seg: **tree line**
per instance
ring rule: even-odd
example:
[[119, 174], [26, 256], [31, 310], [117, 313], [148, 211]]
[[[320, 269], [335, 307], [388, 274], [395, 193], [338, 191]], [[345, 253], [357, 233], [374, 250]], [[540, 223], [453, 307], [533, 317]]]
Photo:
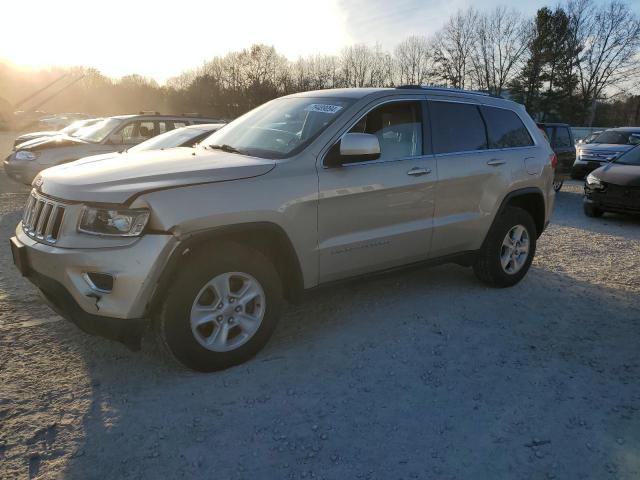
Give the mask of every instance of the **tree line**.
[[[143, 110], [156, 110], [173, 113], [195, 112], [222, 118], [232, 118], [268, 100], [286, 94], [317, 89], [348, 87], [390, 87], [405, 84], [433, 85], [480, 90], [507, 97], [524, 104], [529, 112], [538, 120], [567, 122], [576, 125], [619, 125], [640, 122], [640, 20], [627, 4], [620, 0], [596, 3], [592, 0], [568, 0], [553, 9], [546, 7], [539, 9], [533, 18], [524, 17], [514, 9], [503, 7], [484, 12], [472, 8], [458, 11], [432, 36], [411, 36], [399, 43], [392, 52], [379, 45], [356, 44], [345, 47], [339, 55], [317, 55], [291, 60], [278, 53], [274, 47], [260, 44], [213, 58], [197, 68], [170, 79], [163, 85], [135, 74], [114, 81], [93, 69], [78, 68], [74, 72], [85, 76], [80, 82], [51, 101], [47, 108], [66, 110], [80, 110], [102, 115]], [[0, 92], [11, 90], [11, 82], [4, 86], [0, 69]], [[25, 83], [16, 80], [12, 86], [25, 88]]]

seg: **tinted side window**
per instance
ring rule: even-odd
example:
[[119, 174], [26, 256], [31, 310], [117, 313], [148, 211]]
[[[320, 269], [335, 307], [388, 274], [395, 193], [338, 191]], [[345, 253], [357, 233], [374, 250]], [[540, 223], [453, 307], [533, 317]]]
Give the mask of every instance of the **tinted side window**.
[[430, 101], [429, 105], [432, 128], [434, 154], [471, 151], [487, 149], [487, 142], [485, 126], [477, 106], [470, 104], [434, 101]]
[[570, 134], [568, 128], [564, 127], [556, 127], [556, 132], [554, 140], [553, 147], [565, 148], [566, 147], [571, 147], [572, 145]]
[[377, 135], [380, 146], [380, 160], [391, 160], [414, 156], [423, 155], [421, 103], [409, 101], [388, 103], [374, 109], [365, 116], [351, 129], [349, 133], [365, 133]]
[[501, 108], [483, 107], [483, 113], [487, 122], [487, 126], [489, 135], [489, 142], [490, 148], [508, 148], [529, 146], [533, 145], [533, 141], [528, 131], [519, 117], [515, 112]]

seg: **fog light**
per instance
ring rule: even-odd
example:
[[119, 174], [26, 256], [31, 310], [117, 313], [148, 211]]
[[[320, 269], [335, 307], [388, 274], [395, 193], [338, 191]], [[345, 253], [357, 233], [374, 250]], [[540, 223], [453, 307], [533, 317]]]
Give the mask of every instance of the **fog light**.
[[90, 272], [83, 273], [83, 277], [91, 289], [97, 292], [102, 293], [110, 293], [113, 289], [113, 285], [114, 279], [111, 274], [104, 273]]

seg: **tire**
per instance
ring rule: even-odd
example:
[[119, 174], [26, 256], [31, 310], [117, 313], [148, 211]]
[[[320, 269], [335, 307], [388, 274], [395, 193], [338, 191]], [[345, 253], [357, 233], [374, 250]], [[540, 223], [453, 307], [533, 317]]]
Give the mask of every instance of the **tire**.
[[555, 192], [559, 192], [561, 189], [563, 185], [563, 180], [558, 180], [560, 181], [554, 181], [553, 184], [553, 188]]
[[[535, 224], [530, 214], [522, 208], [508, 206], [494, 222], [479, 253], [478, 257], [473, 267], [475, 275], [483, 282], [493, 287], [502, 288], [512, 286], [519, 282], [526, 274], [529, 269], [535, 254], [537, 237]], [[510, 239], [515, 238], [520, 230], [519, 226], [526, 232], [520, 236], [519, 242], [513, 243], [513, 247], [505, 247], [504, 243], [508, 241], [506, 236], [510, 233]], [[526, 233], [527, 255], [523, 256], [522, 251], [525, 245], [524, 238]], [[503, 267], [503, 258], [512, 259], [507, 263], [507, 267]], [[514, 257], [509, 257], [511, 252]]]
[[594, 218], [598, 218], [602, 216], [604, 212], [598, 208], [593, 205], [584, 202], [583, 207], [584, 214], [588, 217]]
[[[276, 269], [270, 260], [257, 250], [233, 243], [220, 243], [195, 252], [189, 256], [169, 287], [165, 300], [154, 321], [157, 335], [165, 348], [181, 364], [196, 371], [207, 372], [222, 370], [247, 361], [263, 348], [273, 333], [282, 310], [283, 298], [281, 281]], [[252, 300], [245, 304], [239, 292], [251, 285], [251, 293], [246, 294], [247, 298], [255, 294]], [[227, 288], [226, 299], [218, 296], [218, 290], [223, 291]], [[254, 329], [251, 334], [245, 332], [245, 323]], [[194, 326], [199, 319], [208, 320], [198, 327]], [[254, 318], [254, 324], [248, 318]]]

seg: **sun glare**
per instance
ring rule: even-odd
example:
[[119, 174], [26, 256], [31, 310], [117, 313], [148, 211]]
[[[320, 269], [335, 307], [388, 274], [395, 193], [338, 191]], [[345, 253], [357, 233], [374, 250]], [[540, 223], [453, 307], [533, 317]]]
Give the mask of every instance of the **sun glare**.
[[139, 73], [162, 81], [187, 69], [196, 67], [213, 56], [248, 47], [253, 43], [263, 43], [275, 46], [278, 51], [291, 59], [315, 53], [338, 53], [343, 46], [351, 42], [345, 26], [346, 20], [336, 0], [308, 3], [303, 4], [297, 0], [273, 0], [268, 2], [244, 0], [229, 2], [208, 1], [172, 2], [134, 2], [117, 0], [104, 4], [73, 0], [51, 2], [38, 0], [34, 2], [4, 2], [0, 8], [3, 18], [29, 18], [28, 26], [18, 21], [6, 22], [0, 32], [0, 58], [20, 66], [39, 67], [54, 65], [79, 65], [95, 67], [104, 73], [116, 77], [131, 73]]

